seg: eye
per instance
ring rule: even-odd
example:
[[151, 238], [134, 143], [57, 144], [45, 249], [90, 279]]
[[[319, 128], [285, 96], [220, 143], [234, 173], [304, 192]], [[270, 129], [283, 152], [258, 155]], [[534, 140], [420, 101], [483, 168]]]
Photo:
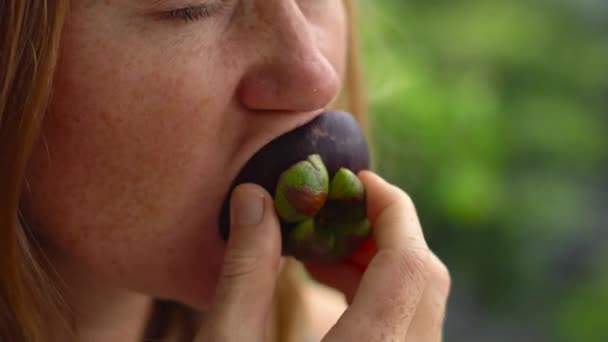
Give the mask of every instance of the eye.
[[225, 2], [221, 1], [223, 2], [212, 4], [207, 4], [203, 5], [180, 8], [167, 12], [166, 15], [169, 19], [179, 19], [188, 22], [206, 19], [212, 16], [220, 13], [225, 7]]

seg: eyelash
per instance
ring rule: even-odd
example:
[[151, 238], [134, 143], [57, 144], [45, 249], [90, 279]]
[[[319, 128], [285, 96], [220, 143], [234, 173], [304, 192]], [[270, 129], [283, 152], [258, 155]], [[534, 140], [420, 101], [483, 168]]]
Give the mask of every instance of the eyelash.
[[182, 20], [186, 22], [190, 22], [200, 20], [207, 19], [212, 16], [220, 13], [225, 7], [225, 1], [220, 4], [204, 5], [198, 6], [186, 7], [173, 10], [167, 12], [167, 17], [171, 19], [178, 19]]

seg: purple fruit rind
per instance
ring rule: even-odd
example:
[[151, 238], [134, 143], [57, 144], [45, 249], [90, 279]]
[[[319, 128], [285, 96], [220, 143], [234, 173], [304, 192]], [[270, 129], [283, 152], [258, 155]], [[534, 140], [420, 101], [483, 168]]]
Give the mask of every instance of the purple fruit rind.
[[[220, 236], [227, 241], [229, 234], [229, 196], [237, 185], [244, 183], [255, 183], [261, 185], [271, 194], [275, 193], [277, 182], [281, 173], [296, 163], [314, 154], [320, 155], [331, 179], [341, 167], [347, 168], [354, 173], [368, 169], [370, 164], [368, 146], [364, 135], [356, 119], [350, 113], [335, 111], [331, 111], [320, 115], [310, 122], [275, 139], [258, 151], [245, 165], [232, 183], [222, 207], [219, 220], [219, 225]], [[287, 237], [295, 225], [281, 221], [281, 230], [283, 241], [282, 251], [284, 255], [290, 255], [286, 245]]]

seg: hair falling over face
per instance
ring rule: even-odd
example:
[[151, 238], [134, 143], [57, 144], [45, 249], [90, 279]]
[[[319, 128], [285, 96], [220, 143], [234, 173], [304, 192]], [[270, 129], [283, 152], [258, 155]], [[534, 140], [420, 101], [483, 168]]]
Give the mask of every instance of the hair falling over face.
[[[52, 268], [40, 251], [24, 220], [19, 214], [20, 194], [27, 188], [24, 175], [33, 146], [39, 138], [41, 126], [52, 94], [53, 77], [58, 58], [62, 28], [69, 10], [69, 0], [0, 0], [0, 112], [0, 341], [31, 342], [65, 341], [71, 338], [69, 309], [61, 299], [61, 283], [53, 273]], [[269, 337], [277, 341], [291, 341], [308, 328], [297, 310], [301, 298], [298, 288], [304, 280], [304, 272], [296, 261], [290, 260], [281, 275], [269, 326]], [[151, 314], [144, 340], [191, 341], [196, 329], [198, 317], [193, 311], [176, 303], [158, 302]], [[363, 128], [367, 127], [365, 98], [362, 92], [356, 29], [354, 0], [344, 0], [349, 20], [348, 59], [345, 88], [335, 106], [345, 108], [355, 113]]]
[[67, 330], [65, 310], [49, 272], [26, 229], [20, 222], [19, 211], [19, 201], [28, 157], [37, 138], [50, 96], [54, 68], [58, 57], [61, 30], [68, 8], [68, 0], [47, 1], [43, 0], [22, 1], [18, 0], [1, 0], [0, 5], [0, 63], [3, 67], [0, 71], [0, 166], [0, 254], [0, 341], [47, 341], [54, 338], [53, 331], [63, 326]]

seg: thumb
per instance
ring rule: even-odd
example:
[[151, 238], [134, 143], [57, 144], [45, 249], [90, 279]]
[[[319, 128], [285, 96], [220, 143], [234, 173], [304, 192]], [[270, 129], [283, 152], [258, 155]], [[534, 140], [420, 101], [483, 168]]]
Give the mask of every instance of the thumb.
[[280, 225], [274, 209], [274, 205], [271, 197], [262, 187], [252, 184], [244, 184], [236, 187], [232, 194], [230, 202], [230, 216], [231, 228], [222, 271], [217, 287], [215, 300], [209, 313], [213, 316], [214, 326], [223, 328], [222, 336], [230, 335], [235, 340], [239, 341], [246, 337], [250, 340], [252, 336], [262, 336], [265, 327], [265, 323], [272, 301], [279, 270], [281, 249]]

